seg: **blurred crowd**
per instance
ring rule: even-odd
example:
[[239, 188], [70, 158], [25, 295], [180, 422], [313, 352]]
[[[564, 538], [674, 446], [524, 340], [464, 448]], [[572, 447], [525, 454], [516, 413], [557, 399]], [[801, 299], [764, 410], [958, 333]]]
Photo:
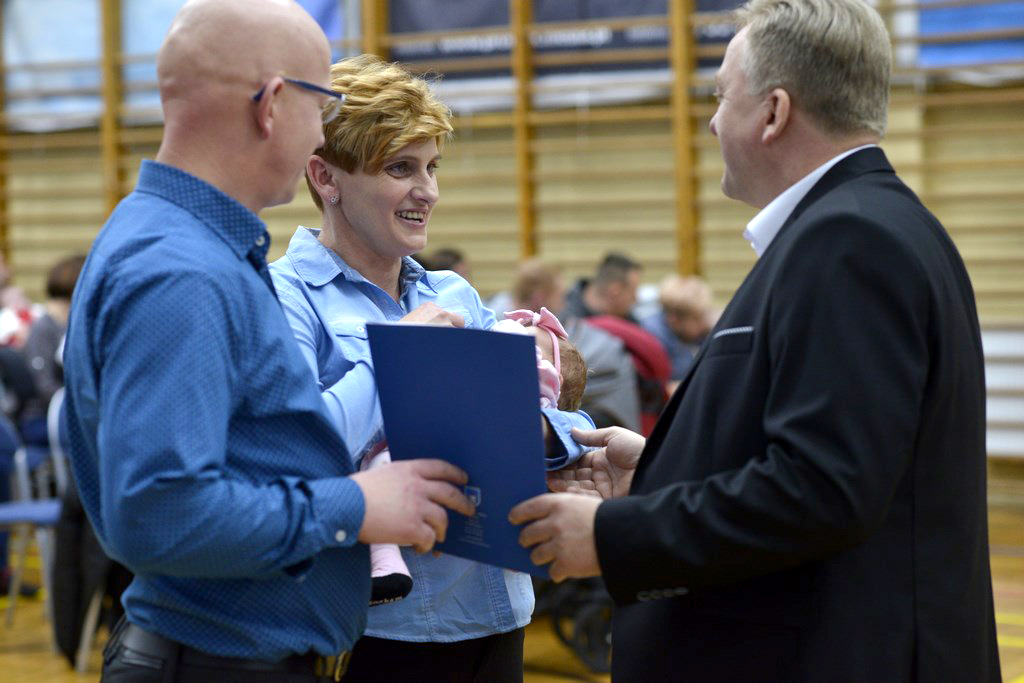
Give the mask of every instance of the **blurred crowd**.
[[[657, 284], [642, 285], [643, 264], [624, 253], [608, 252], [589, 275], [567, 283], [560, 266], [538, 258], [521, 262], [509, 289], [496, 294], [486, 303], [498, 315], [516, 309], [540, 310], [543, 306], [557, 315], [566, 328], [573, 344], [581, 351], [589, 370], [582, 408], [593, 418], [597, 427], [622, 426], [647, 435], [664, 405], [683, 379], [699, 347], [718, 319], [710, 287], [699, 276], [668, 275]], [[471, 265], [463, 253], [447, 246], [415, 258], [429, 270], [451, 270], [471, 280]]]
[[[60, 354], [69, 313], [72, 292], [85, 259], [83, 255], [73, 255], [60, 260], [51, 267], [46, 280], [45, 299], [42, 303], [33, 302], [20, 288], [13, 284], [10, 269], [0, 256], [0, 407], [10, 429], [3, 431], [10, 434], [0, 446], [0, 503], [11, 499], [10, 475], [13, 470], [14, 451], [21, 445], [47, 447], [46, 415], [50, 400], [64, 382]], [[7, 593], [12, 574], [8, 566], [7, 532], [0, 532], [0, 593]], [[33, 595], [39, 590], [37, 586], [26, 583], [21, 586], [22, 594]]]

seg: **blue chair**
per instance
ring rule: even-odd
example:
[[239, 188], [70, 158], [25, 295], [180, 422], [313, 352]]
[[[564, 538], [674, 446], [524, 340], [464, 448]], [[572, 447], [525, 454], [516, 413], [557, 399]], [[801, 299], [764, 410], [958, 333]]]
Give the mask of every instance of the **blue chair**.
[[[50, 581], [53, 559], [53, 530], [60, 516], [62, 496], [67, 485], [67, 471], [63, 451], [59, 446], [48, 449], [26, 448], [21, 443], [14, 425], [4, 416], [0, 416], [0, 443], [17, 444], [14, 454], [15, 500], [0, 504], [0, 527], [9, 528], [15, 531], [15, 561], [10, 582], [8, 607], [6, 613], [6, 626], [11, 627], [26, 563], [28, 546], [31, 534], [35, 533], [42, 563], [42, 584], [45, 592], [46, 612], [52, 624], [53, 607]], [[39, 484], [39, 497], [33, 498], [32, 471], [41, 472], [51, 469], [57, 492], [57, 498], [47, 497], [49, 476], [36, 477]], [[59, 426], [63, 391], [51, 402], [48, 420]]]

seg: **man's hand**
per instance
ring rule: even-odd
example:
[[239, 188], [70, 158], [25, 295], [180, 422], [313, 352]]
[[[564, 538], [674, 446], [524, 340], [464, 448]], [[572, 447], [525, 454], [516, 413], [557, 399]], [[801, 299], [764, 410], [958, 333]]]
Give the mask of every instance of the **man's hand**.
[[556, 494], [544, 494], [524, 501], [510, 510], [509, 521], [514, 525], [527, 524], [520, 533], [519, 542], [523, 547], [532, 548], [530, 559], [536, 565], [551, 563], [549, 574], [554, 581], [560, 582], [567, 578], [583, 578], [601, 575], [594, 537], [594, 522], [601, 500], [596, 497], [560, 493]]
[[585, 454], [574, 464], [560, 470], [549, 472], [547, 476], [549, 488], [555, 492], [567, 492], [597, 495], [604, 499], [623, 496], [627, 494], [642, 451], [646, 442], [645, 437], [620, 427], [609, 427], [596, 430], [583, 430], [573, 429], [572, 435], [575, 440], [583, 445], [600, 447]]
[[457, 327], [465, 327], [465, 322], [462, 316], [456, 313], [450, 312], [437, 306], [436, 304], [429, 302], [421, 305], [401, 318], [399, 322], [422, 324], [428, 324]]
[[420, 553], [430, 550], [436, 542], [444, 540], [448, 522], [445, 507], [471, 517], [475, 512], [474, 504], [458, 488], [468, 481], [467, 473], [445, 461], [433, 459], [420, 459], [394, 462], [350, 475], [364, 493], [365, 513], [358, 540], [365, 543], [393, 543], [412, 546]]

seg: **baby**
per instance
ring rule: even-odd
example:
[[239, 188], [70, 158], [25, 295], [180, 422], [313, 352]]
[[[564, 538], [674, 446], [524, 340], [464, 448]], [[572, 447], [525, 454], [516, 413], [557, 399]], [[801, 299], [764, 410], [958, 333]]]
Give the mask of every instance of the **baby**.
[[496, 323], [491, 329], [495, 331], [533, 335], [535, 339], [537, 350], [537, 363], [541, 397], [540, 407], [555, 407], [564, 411], [575, 411], [579, 409], [586, 383], [586, 365], [580, 353], [568, 340], [567, 334], [560, 322], [548, 309], [542, 307], [540, 311], [518, 310], [505, 313], [505, 319]]
[[[560, 411], [578, 411], [586, 384], [587, 369], [581, 354], [568, 340], [567, 333], [556, 317], [543, 306], [539, 312], [520, 310], [507, 312], [504, 319], [493, 325], [492, 331], [530, 335], [535, 338], [538, 377], [540, 388], [540, 404], [542, 408], [557, 407]], [[403, 599], [411, 590], [413, 581], [396, 544], [371, 544], [371, 568], [372, 584], [371, 605], [383, 604]], [[364, 470], [390, 461], [390, 456], [386, 450], [364, 460]]]

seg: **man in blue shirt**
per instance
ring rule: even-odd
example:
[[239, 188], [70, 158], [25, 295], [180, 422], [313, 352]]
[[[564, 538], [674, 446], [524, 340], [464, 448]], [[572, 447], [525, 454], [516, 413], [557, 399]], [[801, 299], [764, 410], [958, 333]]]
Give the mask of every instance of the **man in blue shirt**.
[[116, 629], [105, 652], [104, 681], [222, 681], [241, 674], [255, 681], [302, 681], [342, 672], [347, 653], [364, 628], [370, 591], [366, 542], [397, 542], [428, 551], [447, 529], [446, 507], [471, 515], [474, 507], [453, 484], [465, 483], [465, 473], [440, 460], [411, 461], [353, 475], [348, 454], [327, 413], [276, 298], [265, 260], [270, 237], [255, 212], [290, 200], [307, 157], [322, 142], [321, 115], [329, 117], [335, 100], [326, 89], [330, 47], [316, 23], [296, 3], [267, 0], [192, 0], [179, 13], [158, 56], [158, 75], [165, 116], [165, 136], [155, 162], [143, 163], [136, 190], [119, 205], [96, 240], [76, 291], [65, 353], [71, 461], [84, 506], [107, 552], [137, 575], [123, 597], [127, 620]]

